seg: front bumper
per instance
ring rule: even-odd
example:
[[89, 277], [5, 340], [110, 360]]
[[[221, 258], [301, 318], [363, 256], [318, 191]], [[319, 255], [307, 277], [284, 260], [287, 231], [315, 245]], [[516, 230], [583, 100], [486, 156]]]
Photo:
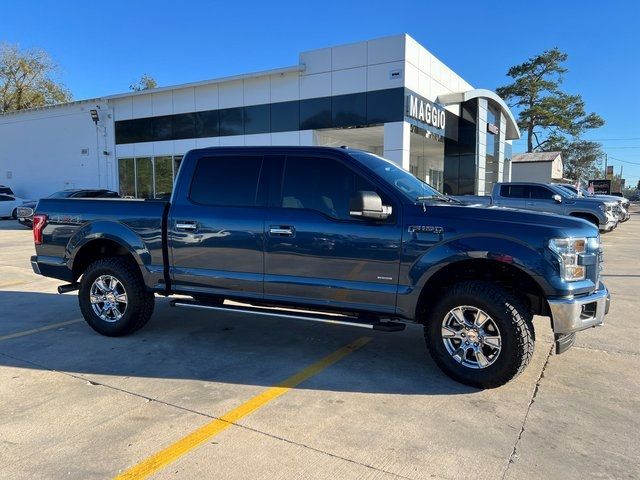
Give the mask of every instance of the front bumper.
[[604, 284], [600, 283], [598, 290], [590, 294], [578, 296], [567, 297], [548, 300], [552, 318], [553, 331], [557, 334], [569, 334], [592, 327], [598, 326], [603, 324], [605, 315], [608, 313], [610, 301], [610, 295]]
[[610, 304], [610, 295], [604, 284], [600, 282], [598, 290], [591, 294], [547, 300], [550, 308], [555, 341], [556, 354], [561, 354], [570, 348], [574, 342], [576, 332], [592, 327], [601, 326], [604, 322], [604, 317], [608, 313]]
[[616, 218], [611, 217], [607, 216], [607, 222], [605, 223], [601, 223], [599, 226], [599, 230], [606, 232], [608, 232], [612, 230], [616, 227], [618, 223], [618, 219]]

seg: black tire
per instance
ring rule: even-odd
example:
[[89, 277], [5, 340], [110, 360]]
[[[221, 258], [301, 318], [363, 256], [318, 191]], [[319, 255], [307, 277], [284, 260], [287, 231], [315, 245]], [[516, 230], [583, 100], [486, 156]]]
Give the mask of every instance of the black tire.
[[[155, 298], [153, 293], [147, 290], [137, 265], [129, 259], [121, 257], [111, 257], [98, 260], [89, 265], [81, 278], [79, 293], [79, 306], [86, 321], [94, 330], [103, 335], [112, 337], [123, 336], [134, 332], [143, 327], [149, 320], [154, 310]], [[121, 318], [111, 321], [103, 320], [93, 309], [90, 296], [91, 288], [96, 279], [105, 274], [116, 278], [124, 288], [127, 298], [127, 303]]]
[[[431, 310], [426, 314], [424, 331], [427, 346], [432, 358], [443, 372], [458, 382], [481, 389], [499, 387], [519, 375], [526, 367], [532, 358], [534, 350], [534, 338], [531, 313], [518, 298], [507, 291], [491, 283], [482, 281], [469, 281], [453, 285]], [[453, 309], [461, 306], [475, 307], [487, 313], [495, 325], [501, 338], [501, 348], [494, 361], [484, 368], [472, 368], [461, 363], [447, 350], [442, 332], [443, 321]]]

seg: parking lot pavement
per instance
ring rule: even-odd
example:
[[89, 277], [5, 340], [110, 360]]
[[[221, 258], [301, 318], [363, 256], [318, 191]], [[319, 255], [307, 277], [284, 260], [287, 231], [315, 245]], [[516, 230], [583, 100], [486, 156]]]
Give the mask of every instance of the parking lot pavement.
[[3, 478], [108, 478], [129, 472], [134, 479], [146, 474], [161, 478], [543, 478], [639, 478], [640, 462], [637, 447], [640, 437], [640, 329], [636, 326], [640, 277], [637, 263], [640, 216], [636, 207], [631, 220], [603, 238], [607, 264], [605, 274], [613, 299], [606, 326], [580, 333], [576, 346], [561, 356], [550, 355], [552, 334], [546, 319], [536, 318], [537, 345], [533, 360], [523, 375], [500, 389], [481, 391], [457, 384], [441, 374], [427, 354], [419, 327], [411, 326], [401, 333], [369, 333], [360, 329], [278, 319], [264, 320], [237, 314], [212, 314], [171, 308], [166, 298], [158, 298], [155, 314], [146, 329], [126, 338], [105, 338], [95, 333], [82, 321], [75, 294], [57, 295], [54, 289], [60, 282], [31, 274], [28, 257], [33, 253], [30, 231], [8, 221], [0, 221], [0, 459]]

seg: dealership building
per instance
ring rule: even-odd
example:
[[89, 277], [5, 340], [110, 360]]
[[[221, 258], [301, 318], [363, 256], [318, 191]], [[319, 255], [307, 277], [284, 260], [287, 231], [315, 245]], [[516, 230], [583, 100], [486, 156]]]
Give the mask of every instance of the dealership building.
[[169, 194], [183, 154], [193, 148], [240, 145], [309, 145], [346, 146], [370, 151], [390, 159], [447, 194], [488, 194], [494, 182], [510, 180], [511, 141], [521, 135], [507, 104], [491, 90], [475, 88], [406, 34], [355, 43], [302, 52], [296, 65], [287, 67], [168, 87], [126, 93], [0, 115], [0, 184], [9, 185], [22, 198], [39, 198], [66, 188], [106, 188], [119, 191], [122, 195], [149, 198]]

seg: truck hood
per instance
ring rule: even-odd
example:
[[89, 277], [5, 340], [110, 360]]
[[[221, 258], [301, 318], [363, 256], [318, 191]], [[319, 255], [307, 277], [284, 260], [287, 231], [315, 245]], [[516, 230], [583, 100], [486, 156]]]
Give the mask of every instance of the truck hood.
[[524, 229], [530, 234], [536, 230], [540, 230], [540, 235], [544, 237], [552, 236], [557, 237], [598, 237], [598, 229], [591, 223], [583, 219], [543, 212], [535, 212], [504, 207], [479, 205], [437, 204], [425, 204], [425, 208], [420, 204], [415, 206], [414, 214], [424, 223], [426, 218], [435, 217], [449, 217], [450, 221], [463, 226], [461, 230], [467, 228], [471, 231], [490, 233], [501, 233], [511, 236], [517, 236], [518, 231]]

